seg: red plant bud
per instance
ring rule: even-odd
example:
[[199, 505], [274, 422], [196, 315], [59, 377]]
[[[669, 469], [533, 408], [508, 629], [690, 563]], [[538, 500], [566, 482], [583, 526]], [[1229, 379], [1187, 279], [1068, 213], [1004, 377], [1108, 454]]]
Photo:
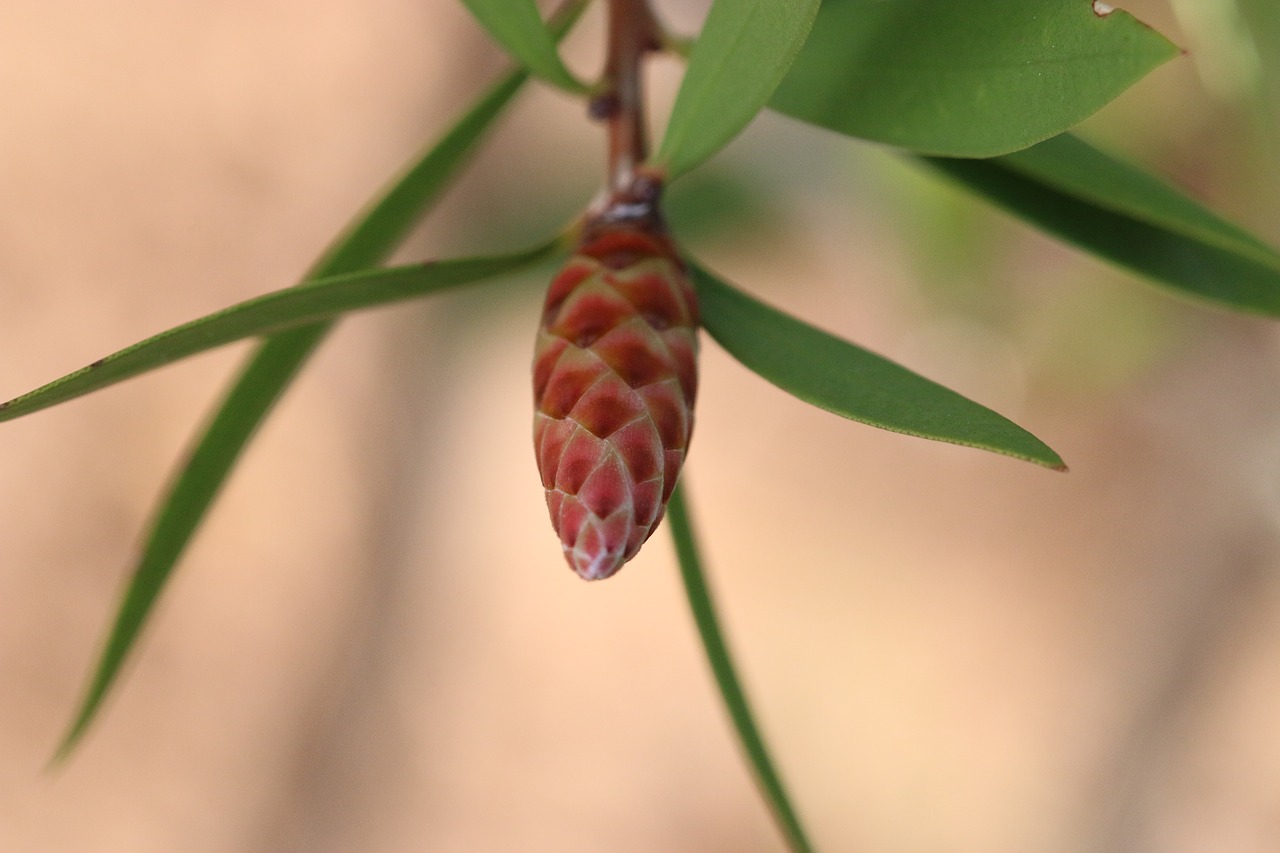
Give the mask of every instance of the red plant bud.
[[534, 358], [534, 443], [551, 519], [571, 568], [585, 580], [608, 578], [635, 555], [660, 522], [682, 466], [691, 434], [697, 378], [697, 303], [686, 272], [667, 237], [636, 225], [608, 224], [592, 230], [550, 285], [545, 302]]

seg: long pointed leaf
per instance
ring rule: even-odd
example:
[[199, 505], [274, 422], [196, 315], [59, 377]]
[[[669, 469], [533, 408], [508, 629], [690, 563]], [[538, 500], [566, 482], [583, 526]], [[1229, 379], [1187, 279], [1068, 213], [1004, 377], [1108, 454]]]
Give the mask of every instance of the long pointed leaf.
[[135, 566], [85, 690], [71, 722], [53, 757], [52, 764], [67, 760], [96, 717], [175, 566], [250, 438], [313, 350], [328, 332], [329, 324], [299, 328], [267, 340], [244, 369], [183, 467], [176, 474], [154, 520], [142, 554]]
[[240, 340], [268, 335], [315, 324], [346, 313], [419, 297], [442, 289], [480, 281], [527, 267], [551, 255], [560, 245], [559, 237], [533, 248], [507, 255], [444, 261], [372, 270], [320, 279], [260, 296], [173, 328], [110, 355], [12, 401], [0, 403], [0, 421], [13, 419], [85, 395], [176, 361]]
[[804, 43], [820, 4], [819, 0], [715, 0], [693, 50], [655, 162], [666, 169], [671, 178], [678, 177], [712, 156], [732, 140], [766, 104]]
[[1061, 132], [1086, 118], [1158, 65], [1178, 55], [1178, 48], [1125, 12], [1082, 0], [825, 0], [809, 38], [772, 98], [771, 106], [787, 115], [849, 135], [932, 154], [986, 158], [1022, 148]]
[[1032, 434], [995, 412], [882, 357], [833, 336], [750, 297], [694, 263], [691, 267], [700, 302], [703, 326], [731, 355], [762, 377], [803, 400], [838, 415], [895, 432], [993, 451], [1056, 469], [1066, 469], [1061, 457]]
[[583, 93], [588, 88], [571, 74], [560, 58], [552, 32], [543, 21], [533, 0], [462, 0], [473, 15], [498, 42], [519, 62], [540, 78], [570, 92]]
[[711, 593], [704, 573], [694, 530], [685, 505], [683, 485], [678, 485], [672, 495], [667, 508], [667, 521], [674, 541], [686, 595], [710, 666], [742, 747], [752, 767], [759, 787], [791, 849], [797, 853], [809, 853], [812, 849], [802, 825], [771, 759], [738, 676], [717, 618]]
[[[53, 760], [66, 759], [94, 718], [173, 569], [253, 434], [331, 327], [327, 321], [283, 333], [266, 341], [248, 362], [199, 437], [159, 505], [145, 545], [83, 697]], [[351, 272], [381, 262], [402, 241], [418, 218], [439, 196], [450, 177], [527, 80], [528, 73], [520, 69], [507, 75], [476, 102], [437, 143], [426, 150], [368, 209], [360, 214], [315, 265], [311, 277]], [[585, 7], [587, 0], [567, 2], [552, 23], [557, 36], [564, 34]]]
[[1161, 180], [1109, 156], [1068, 134], [1011, 155], [990, 160], [923, 158], [926, 163], [1003, 208], [1065, 240], [1179, 292], [1241, 310], [1274, 316], [1280, 315], [1280, 252], [1215, 214]]
[[471, 259], [362, 273], [320, 280], [249, 301], [153, 337], [18, 399], [0, 415], [35, 411], [147, 371], [166, 363], [246, 337], [273, 331], [287, 323], [290, 332], [269, 339], [241, 377], [209, 429], [201, 449], [219, 464], [189, 465], [171, 493], [125, 595], [92, 682], [80, 710], [58, 753], [59, 758], [72, 748], [100, 705], [171, 571], [207, 507], [221, 487], [230, 466], [286, 385], [302, 363], [297, 354], [316, 345], [328, 327], [313, 322], [351, 310], [420, 295], [448, 287], [473, 282], [525, 267], [546, 256], [558, 244], [553, 241], [528, 251], [494, 258]]

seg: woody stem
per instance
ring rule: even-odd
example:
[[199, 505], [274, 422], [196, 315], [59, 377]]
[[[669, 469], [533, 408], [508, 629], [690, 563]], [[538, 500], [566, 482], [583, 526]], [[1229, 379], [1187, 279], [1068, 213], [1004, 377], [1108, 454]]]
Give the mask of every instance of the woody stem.
[[608, 37], [603, 90], [593, 103], [593, 111], [607, 122], [608, 136], [608, 185], [612, 195], [625, 194], [635, 181], [637, 167], [646, 159], [648, 151], [644, 112], [642, 68], [645, 53], [660, 48], [659, 28], [647, 0], [609, 0]]

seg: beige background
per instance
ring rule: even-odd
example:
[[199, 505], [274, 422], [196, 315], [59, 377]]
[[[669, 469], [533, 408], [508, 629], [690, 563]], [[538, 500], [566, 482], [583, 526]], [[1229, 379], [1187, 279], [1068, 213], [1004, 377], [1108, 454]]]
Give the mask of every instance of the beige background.
[[[1045, 437], [1073, 466], [1065, 477], [973, 451], [876, 432], [805, 407], [740, 368], [708, 340], [689, 484], [724, 619], [777, 758], [818, 845], [828, 851], [1268, 851], [1280, 848], [1280, 547], [1280, 345], [1275, 326], [1179, 301], [988, 211], [882, 152], [769, 118], [758, 123], [707, 172], [742, 195], [733, 215], [691, 220], [688, 243], [746, 288], [996, 407]], [[261, 433], [181, 567], [120, 690], [70, 766], [42, 771], [79, 692], [165, 474], [247, 349], [232, 347], [0, 428], [0, 851], [777, 851], [781, 846], [732, 742], [687, 614], [664, 530], [615, 581], [587, 586], [568, 573], [546, 520], [529, 445], [528, 367], [539, 284], [526, 281], [364, 314], [344, 322]], [[452, 0], [2, 2], [0, 6], [0, 397], [19, 393], [155, 331], [294, 280], [356, 207], [496, 71], [499, 58]], [[1089, 124], [1093, 136], [1171, 176], [1235, 219], [1280, 243], [1274, 101], [1252, 122], [1256, 80], [1230, 32], [1151, 0], [1127, 5], [1196, 53], [1155, 74]], [[549, 232], [590, 198], [599, 170], [599, 139], [575, 102], [540, 90], [523, 100], [471, 172], [401, 256], [408, 259], [511, 246]], [[599, 20], [591, 18], [569, 50], [574, 67], [593, 73]], [[668, 102], [677, 67], [664, 62], [654, 71], [658, 104]], [[697, 24], [698, 4], [659, 4], [686, 31]], [[712, 195], [690, 179], [682, 210]]]

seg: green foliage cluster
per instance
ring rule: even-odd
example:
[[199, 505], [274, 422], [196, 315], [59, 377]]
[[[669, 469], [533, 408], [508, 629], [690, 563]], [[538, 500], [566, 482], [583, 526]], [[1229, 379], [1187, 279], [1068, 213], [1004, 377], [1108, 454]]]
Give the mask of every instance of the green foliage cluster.
[[[1090, 0], [991, 0], [941, 3], [931, 0], [716, 0], [688, 57], [687, 71], [652, 164], [676, 181], [718, 153], [764, 108], [861, 142], [890, 145], [1029, 223], [1164, 287], [1235, 310], [1280, 315], [1280, 253], [1166, 184], [1065, 132], [1180, 50], [1131, 15]], [[261, 340], [163, 497], [88, 690], [58, 754], [65, 757], [91, 722], [178, 560], [250, 438], [339, 317], [348, 312], [421, 296], [525, 269], [567, 252], [566, 232], [519, 251], [389, 268], [379, 266], [425, 212], [530, 77], [585, 99], [594, 91], [565, 67], [556, 44], [588, 3], [574, 0], [545, 24], [533, 0], [464, 0], [477, 19], [514, 59], [518, 67], [488, 90], [353, 222], [298, 286], [261, 296], [156, 335], [0, 406], [0, 420], [13, 419], [112, 385], [187, 356], [248, 337]], [[1053, 468], [1065, 468], [1059, 455], [1032, 434], [991, 410], [877, 355], [763, 304], [689, 257], [707, 332], [744, 366], [801, 399], [844, 417], [903, 433], [990, 450]], [[716, 622], [684, 500], [677, 492], [669, 516], [688, 591], [714, 672], [762, 788], [794, 850], [811, 849], [755, 725]]]

